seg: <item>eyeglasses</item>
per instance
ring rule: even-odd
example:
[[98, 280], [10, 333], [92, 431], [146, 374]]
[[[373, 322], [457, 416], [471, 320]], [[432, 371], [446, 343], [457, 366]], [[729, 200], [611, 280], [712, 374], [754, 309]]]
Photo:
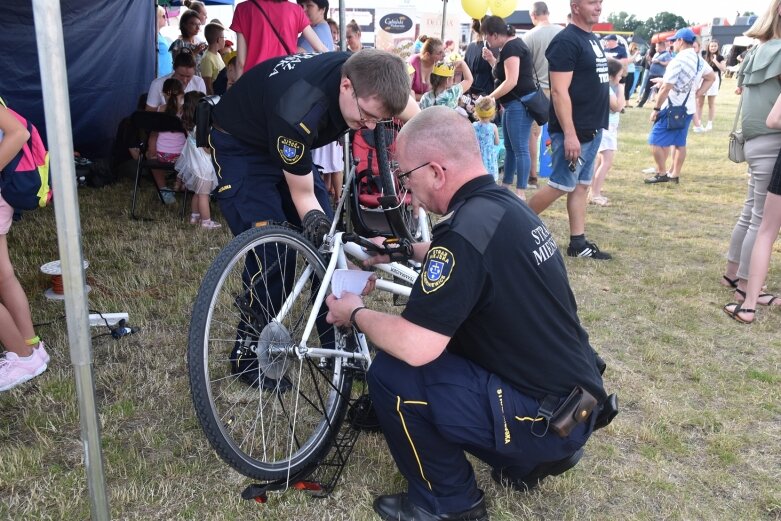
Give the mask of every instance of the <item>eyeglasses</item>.
[[[400, 184], [402, 188], [406, 188], [408, 180], [407, 179], [411, 174], [413, 172], [427, 166], [431, 164], [431, 161], [428, 161], [416, 167], [405, 172], [399, 173], [397, 169], [393, 172]], [[444, 167], [441, 167], [443, 171], [448, 170]]]
[[[353, 85], [353, 95], [359, 114], [359, 122], [364, 126], [370, 125], [368, 124], [376, 125], [383, 122], [388, 121], [388, 118], [383, 118], [371, 115], [366, 112], [361, 106], [358, 100], [358, 98]], [[348, 77], [351, 83], [352, 85], [352, 80]]]

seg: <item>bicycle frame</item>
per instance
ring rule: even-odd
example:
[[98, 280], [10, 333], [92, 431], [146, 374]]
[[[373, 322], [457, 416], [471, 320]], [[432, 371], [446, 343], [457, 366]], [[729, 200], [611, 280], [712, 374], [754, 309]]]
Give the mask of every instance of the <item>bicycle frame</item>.
[[[369, 258], [369, 254], [357, 244], [343, 241], [343, 232], [338, 232], [326, 242], [330, 245], [330, 258], [326, 271], [315, 299], [303, 333], [301, 343], [293, 348], [300, 360], [306, 357], [333, 358], [342, 358], [361, 362], [367, 371], [371, 363], [371, 356], [363, 334], [357, 335], [359, 342], [358, 350], [354, 352], [337, 349], [311, 348], [307, 346], [304, 339], [308, 338], [315, 326], [317, 315], [323, 304], [330, 287], [331, 280], [336, 269], [348, 269], [346, 253], [360, 261]], [[396, 262], [374, 265], [375, 269], [401, 279], [409, 285], [401, 284], [382, 279], [376, 280], [376, 289], [400, 296], [410, 296], [411, 286], [418, 277], [416, 270]], [[307, 268], [282, 306], [276, 320], [281, 323], [292, 306], [301, 293], [306, 281], [312, 274], [311, 269]]]

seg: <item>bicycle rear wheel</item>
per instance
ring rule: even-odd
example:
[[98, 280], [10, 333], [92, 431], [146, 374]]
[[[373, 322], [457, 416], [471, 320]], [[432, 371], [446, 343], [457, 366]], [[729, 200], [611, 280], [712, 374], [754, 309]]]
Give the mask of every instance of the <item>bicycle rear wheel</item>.
[[[296, 232], [278, 225], [247, 230], [229, 243], [211, 265], [198, 292], [190, 326], [188, 348], [188, 367], [192, 398], [199, 421], [209, 441], [220, 457], [240, 473], [256, 479], [278, 480], [315, 466], [326, 453], [344, 418], [352, 377], [342, 358], [298, 358], [295, 346], [343, 348], [347, 342], [337, 329], [325, 323], [326, 307], [319, 308], [317, 325], [307, 339], [302, 334], [325, 271], [323, 260], [310, 243]], [[278, 320], [283, 303], [289, 307], [287, 313]]]

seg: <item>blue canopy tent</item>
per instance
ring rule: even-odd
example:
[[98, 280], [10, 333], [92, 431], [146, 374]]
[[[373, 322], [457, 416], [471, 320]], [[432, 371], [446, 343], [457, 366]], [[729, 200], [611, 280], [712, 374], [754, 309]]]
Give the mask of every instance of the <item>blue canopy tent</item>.
[[[146, 91], [155, 74], [156, 52], [156, 17], [154, 0], [124, 2], [121, 6], [112, 0], [60, 0], [61, 7], [74, 145], [75, 149], [89, 157], [103, 157], [107, 155], [119, 121], [134, 110], [138, 96]], [[46, 141], [40, 72], [31, 0], [4, 0], [0, 5], [0, 39], [3, 51], [0, 55], [0, 94], [10, 106], [31, 120], [42, 132]]]

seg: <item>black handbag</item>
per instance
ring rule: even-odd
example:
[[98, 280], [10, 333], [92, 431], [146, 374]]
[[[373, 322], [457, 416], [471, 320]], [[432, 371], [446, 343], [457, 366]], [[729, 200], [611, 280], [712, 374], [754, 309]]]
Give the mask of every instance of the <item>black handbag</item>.
[[549, 121], [550, 101], [540, 84], [536, 73], [536, 69], [533, 68], [535, 75], [536, 90], [521, 97], [520, 101], [526, 108], [529, 115], [535, 120], [537, 124], [541, 126], [545, 124]]
[[520, 98], [521, 103], [525, 106], [528, 114], [541, 126], [545, 124], [549, 121], [550, 101], [545, 94], [543, 89], [538, 82], [536, 90]]
[[687, 116], [686, 102], [688, 98], [688, 94], [682, 105], [678, 106], [669, 105], [667, 112], [667, 130], [678, 130], [682, 129], [686, 126]]
[[683, 102], [680, 106], [673, 106], [668, 97], [667, 120], [667, 130], [679, 130], [686, 127], [687, 119], [687, 111], [686, 104], [690, 95], [692, 90], [695, 89], [695, 80], [700, 68], [700, 60], [698, 56], [697, 68], [690, 88]]

